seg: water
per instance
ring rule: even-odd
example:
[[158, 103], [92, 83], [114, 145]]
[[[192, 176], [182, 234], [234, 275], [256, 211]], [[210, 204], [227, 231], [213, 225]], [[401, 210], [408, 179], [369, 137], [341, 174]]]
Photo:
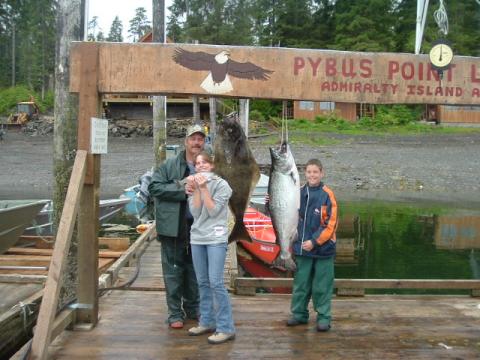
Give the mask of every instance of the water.
[[480, 279], [480, 211], [449, 208], [443, 206], [382, 202], [351, 202], [340, 204], [340, 221], [337, 233], [337, 255], [335, 273], [336, 278], [405, 279]]
[[[337, 256], [335, 262], [335, 278], [374, 279], [480, 279], [480, 210], [467, 210], [443, 205], [372, 201], [339, 202], [340, 221], [337, 233]], [[127, 224], [134, 228], [138, 222], [135, 217], [123, 214], [109, 222]], [[368, 293], [384, 292], [399, 293], [423, 293], [417, 290], [367, 290]], [[468, 291], [448, 291], [453, 294], [468, 293]], [[430, 289], [427, 293], [436, 293]]]

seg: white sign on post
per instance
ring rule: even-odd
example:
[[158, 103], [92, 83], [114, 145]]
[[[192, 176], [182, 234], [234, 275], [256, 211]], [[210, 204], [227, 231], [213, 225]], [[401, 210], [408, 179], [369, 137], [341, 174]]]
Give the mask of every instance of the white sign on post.
[[108, 120], [104, 119], [96, 118], [91, 118], [91, 143], [90, 152], [93, 154], [107, 154], [108, 136]]

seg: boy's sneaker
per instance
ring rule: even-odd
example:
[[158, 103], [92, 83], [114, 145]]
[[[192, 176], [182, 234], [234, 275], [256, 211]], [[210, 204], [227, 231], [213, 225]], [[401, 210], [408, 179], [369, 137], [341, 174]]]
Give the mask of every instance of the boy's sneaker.
[[199, 325], [200, 326], [193, 327], [188, 330], [188, 334], [191, 336], [197, 336], [205, 334], [214, 332], [215, 330], [214, 328], [210, 328]]
[[230, 340], [232, 340], [235, 338], [235, 334], [233, 333], [221, 333], [217, 332], [212, 335], [208, 337], [208, 342], [211, 344], [220, 344]]
[[317, 331], [320, 332], [327, 332], [329, 331], [331, 327], [330, 324], [327, 324], [317, 323]]
[[286, 325], [290, 327], [306, 324], [308, 323], [303, 321], [298, 320], [295, 318], [292, 317], [288, 319]]

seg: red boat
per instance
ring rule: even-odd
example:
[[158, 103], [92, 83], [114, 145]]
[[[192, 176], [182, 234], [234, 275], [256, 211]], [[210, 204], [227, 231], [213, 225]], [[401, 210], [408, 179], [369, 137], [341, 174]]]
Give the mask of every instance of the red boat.
[[[291, 276], [290, 272], [273, 266], [273, 262], [277, 257], [280, 251], [280, 247], [276, 242], [276, 237], [270, 217], [253, 208], [249, 207], [245, 213], [244, 218], [244, 223], [251, 238], [252, 242], [245, 240], [238, 240], [240, 245], [237, 249], [237, 255], [238, 261], [244, 270], [253, 277], [284, 277]], [[292, 290], [288, 288], [271, 288], [267, 291], [277, 293], [286, 293]]]

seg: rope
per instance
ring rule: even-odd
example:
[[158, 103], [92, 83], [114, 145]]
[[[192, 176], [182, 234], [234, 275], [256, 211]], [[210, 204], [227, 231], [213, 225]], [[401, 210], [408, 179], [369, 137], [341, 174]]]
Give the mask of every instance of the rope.
[[37, 304], [33, 303], [25, 303], [21, 301], [19, 303], [12, 307], [12, 311], [13, 310], [19, 307], [22, 315], [23, 325], [23, 329], [26, 335], [28, 335], [28, 330], [27, 325], [28, 317], [35, 313], [34, 312], [30, 307], [31, 306], [37, 306]]
[[[443, 0], [440, 0], [440, 4], [439, 8], [435, 11], [433, 15], [436, 22], [439, 28], [439, 31], [443, 33], [446, 36], [448, 33], [449, 28], [448, 30], [449, 25], [448, 22], [448, 17], [444, 2]], [[477, 0], [478, 3], [479, 2], [480, 0]]]

